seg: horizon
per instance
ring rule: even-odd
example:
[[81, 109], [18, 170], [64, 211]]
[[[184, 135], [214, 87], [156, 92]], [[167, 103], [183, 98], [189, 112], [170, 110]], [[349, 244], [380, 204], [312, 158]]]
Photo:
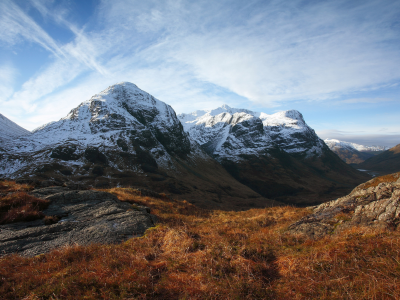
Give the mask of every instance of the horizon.
[[0, 54], [0, 92], [1, 114], [24, 128], [31, 130], [49, 122], [59, 120], [80, 103], [119, 81], [129, 81], [158, 99], [172, 106], [177, 113], [189, 113], [196, 110], [208, 110], [224, 105], [272, 114], [279, 111], [294, 109], [302, 113], [306, 122], [323, 139], [328, 138], [370, 146], [374, 145], [393, 146], [400, 143], [400, 127], [398, 123], [400, 82], [400, 38], [400, 4], [387, 1], [328, 1], [321, 3], [314, 1], [272, 2], [254, 1], [244, 4], [239, 1], [201, 1], [193, 4], [187, 1], [149, 2], [123, 1], [71, 1], [62, 3], [44, 0], [18, 1], [7, 0], [0, 3]]

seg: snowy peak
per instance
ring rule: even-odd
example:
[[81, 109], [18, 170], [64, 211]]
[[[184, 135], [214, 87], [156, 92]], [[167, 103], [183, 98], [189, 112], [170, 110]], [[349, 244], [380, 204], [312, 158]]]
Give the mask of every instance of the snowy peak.
[[197, 111], [189, 114], [181, 114], [177, 116], [183, 124], [185, 130], [201, 145], [203, 145], [207, 152], [222, 157], [236, 157], [241, 154], [249, 154], [262, 153], [274, 147], [279, 147], [284, 151], [291, 153], [305, 153], [308, 155], [320, 154], [324, 145], [315, 133], [305, 122], [301, 113], [295, 110], [284, 111], [273, 114], [268, 114], [261, 112], [255, 112], [245, 109], [232, 108], [226, 105], [222, 106], [212, 110]]
[[[132, 83], [124, 82], [109, 87], [80, 104], [65, 117], [56, 122], [52, 122], [39, 128], [27, 139], [18, 139], [5, 151], [29, 157], [29, 153], [40, 152], [40, 156], [45, 162], [49, 158], [64, 159], [75, 164], [84, 164], [88, 156], [92, 155], [89, 149], [93, 148], [100, 149], [108, 158], [103, 160], [114, 161], [115, 166], [121, 169], [128, 168], [137, 169], [138, 165], [145, 169], [161, 167], [171, 163], [172, 159], [177, 157], [184, 158], [194, 151], [188, 135], [184, 130], [173, 109], [168, 105], [140, 89]], [[115, 158], [112, 153], [117, 153], [121, 151], [127, 155], [123, 157], [130, 163], [121, 165], [121, 158]], [[8, 173], [12, 173], [16, 170], [8, 168]]]
[[349, 142], [342, 141], [335, 139], [325, 139], [324, 141], [331, 150], [342, 148], [345, 149], [354, 150], [354, 149], [361, 152], [366, 151], [384, 151], [389, 149], [391, 147], [383, 146], [377, 146], [375, 145], [371, 146], [367, 146]]
[[236, 113], [244, 113], [254, 115], [254, 112], [251, 111], [246, 109], [242, 109], [232, 108], [226, 104], [223, 104], [222, 106], [215, 109], [207, 110], [198, 110], [191, 113], [183, 113], [178, 115], [179, 118], [183, 123], [192, 121], [197, 120], [198, 120], [203, 117], [213, 117], [217, 116], [221, 114], [228, 114], [232, 115]]
[[95, 134], [99, 132], [108, 132], [118, 130], [126, 130], [136, 128], [142, 130], [147, 127], [157, 127], [159, 132], [169, 131], [173, 127], [177, 127], [181, 126], [173, 109], [168, 105], [163, 102], [158, 100], [146, 92], [138, 88], [135, 84], [127, 82], [123, 82], [111, 86], [99, 93], [93, 96], [88, 100], [83, 102], [66, 116], [59, 121], [50, 123], [36, 130], [35, 133], [39, 133], [57, 129], [66, 131], [64, 135], [91, 134]]
[[11, 140], [18, 137], [31, 134], [31, 132], [23, 128], [14, 122], [5, 117], [4, 115], [0, 114], [0, 141], [3, 140]]
[[278, 112], [277, 113], [270, 115], [268, 115], [264, 113], [260, 113], [260, 117], [263, 121], [264, 126], [279, 126], [290, 127], [298, 129], [307, 126], [301, 113], [296, 110], [290, 110], [286, 111]]

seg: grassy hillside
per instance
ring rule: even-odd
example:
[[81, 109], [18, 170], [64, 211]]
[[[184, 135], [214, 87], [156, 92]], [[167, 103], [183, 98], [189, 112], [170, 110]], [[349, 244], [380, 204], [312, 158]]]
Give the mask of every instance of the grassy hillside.
[[[15, 255], [0, 258], [0, 293], [2, 299], [400, 299], [400, 231], [379, 231], [366, 228], [354, 228], [337, 235], [331, 235], [319, 240], [311, 240], [286, 232], [288, 225], [311, 212], [306, 208], [276, 207], [238, 212], [214, 211], [201, 209], [185, 201], [142, 197], [131, 189], [114, 188], [107, 191], [117, 195], [120, 200], [149, 206], [159, 219], [159, 224], [146, 232], [145, 236], [131, 239], [121, 245], [94, 245], [87, 247], [76, 246], [63, 248], [32, 258], [25, 258]], [[9, 182], [9, 188], [18, 186]]]

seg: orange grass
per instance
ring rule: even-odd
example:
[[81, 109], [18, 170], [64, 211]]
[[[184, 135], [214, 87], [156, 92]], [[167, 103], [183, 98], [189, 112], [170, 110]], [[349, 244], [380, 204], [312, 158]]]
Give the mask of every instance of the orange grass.
[[318, 241], [310, 240], [285, 232], [288, 225], [309, 213], [306, 208], [278, 207], [237, 212], [213, 211], [202, 210], [184, 201], [140, 197], [131, 190], [117, 188], [109, 190], [122, 200], [149, 206], [160, 221], [158, 226], [147, 231], [144, 237], [131, 239], [120, 245], [101, 245], [65, 247], [33, 258], [23, 258], [14, 254], [0, 259], [0, 294], [3, 299], [400, 299], [400, 232], [378, 231], [366, 228], [354, 228], [337, 235], [328, 236]]
[[12, 181], [0, 181], [0, 202], [0, 224], [4, 224], [22, 221], [30, 221], [42, 218], [45, 216], [41, 211], [48, 206], [49, 202], [45, 200], [39, 199], [26, 193], [28, 191], [32, 189], [30, 186], [17, 184]]
[[398, 180], [400, 176], [400, 172], [395, 173], [377, 177], [375, 178], [359, 186], [361, 187], [359, 188], [366, 189], [370, 187], [375, 187], [379, 185], [379, 184], [383, 182], [387, 182], [389, 183], [394, 182]]
[[18, 192], [25, 191], [23, 192], [29, 191], [33, 189], [33, 187], [26, 184], [16, 184], [16, 182], [14, 181], [10, 181], [6, 180], [4, 181], [0, 181], [0, 193]]

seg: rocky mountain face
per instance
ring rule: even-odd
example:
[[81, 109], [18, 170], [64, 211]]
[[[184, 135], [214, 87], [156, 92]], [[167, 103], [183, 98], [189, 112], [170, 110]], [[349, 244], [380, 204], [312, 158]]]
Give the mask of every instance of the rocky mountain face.
[[269, 205], [275, 203], [261, 196], [246, 186], [237, 182], [231, 175], [199, 147], [184, 130], [173, 109], [131, 83], [124, 82], [112, 86], [82, 103], [59, 121], [50, 123], [34, 131], [33, 134], [5, 142], [0, 150], [0, 177], [9, 178], [28, 178], [32, 180], [41, 179], [56, 182], [67, 182], [98, 187], [121, 186], [132, 186], [147, 187], [160, 192], [168, 192], [176, 196], [189, 199], [201, 206], [235, 209]]
[[288, 227], [292, 232], [306, 235], [312, 238], [319, 238], [325, 235], [335, 233], [339, 233], [343, 230], [355, 226], [365, 226], [381, 228], [394, 229], [399, 228], [400, 220], [400, 172], [376, 178], [358, 186], [348, 195], [322, 204], [318, 206], [312, 207], [313, 213]]
[[400, 143], [390, 149], [368, 159], [361, 163], [356, 165], [357, 168], [362, 169], [375, 173], [379, 175], [389, 174], [391, 173], [400, 171]]
[[390, 147], [382, 146], [366, 146], [348, 142], [341, 141], [336, 139], [325, 139], [324, 141], [328, 147], [344, 161], [349, 164], [358, 164], [375, 155], [379, 154], [386, 150]]
[[12, 140], [18, 137], [31, 134], [31, 132], [23, 128], [14, 122], [5, 117], [4, 115], [0, 114], [0, 142], [4, 142], [10, 140]]
[[294, 110], [279, 112], [271, 115], [242, 109], [235, 109], [225, 105], [217, 109], [206, 111], [198, 111], [188, 114], [182, 114], [178, 115], [186, 132], [201, 145], [204, 150], [222, 164], [229, 173], [242, 183], [250, 187], [261, 195], [288, 203], [306, 204], [316, 200], [312, 199], [328, 199], [336, 193], [340, 194], [367, 179], [367, 175], [361, 173], [348, 166], [335, 155], [306, 123], [300, 112]]

